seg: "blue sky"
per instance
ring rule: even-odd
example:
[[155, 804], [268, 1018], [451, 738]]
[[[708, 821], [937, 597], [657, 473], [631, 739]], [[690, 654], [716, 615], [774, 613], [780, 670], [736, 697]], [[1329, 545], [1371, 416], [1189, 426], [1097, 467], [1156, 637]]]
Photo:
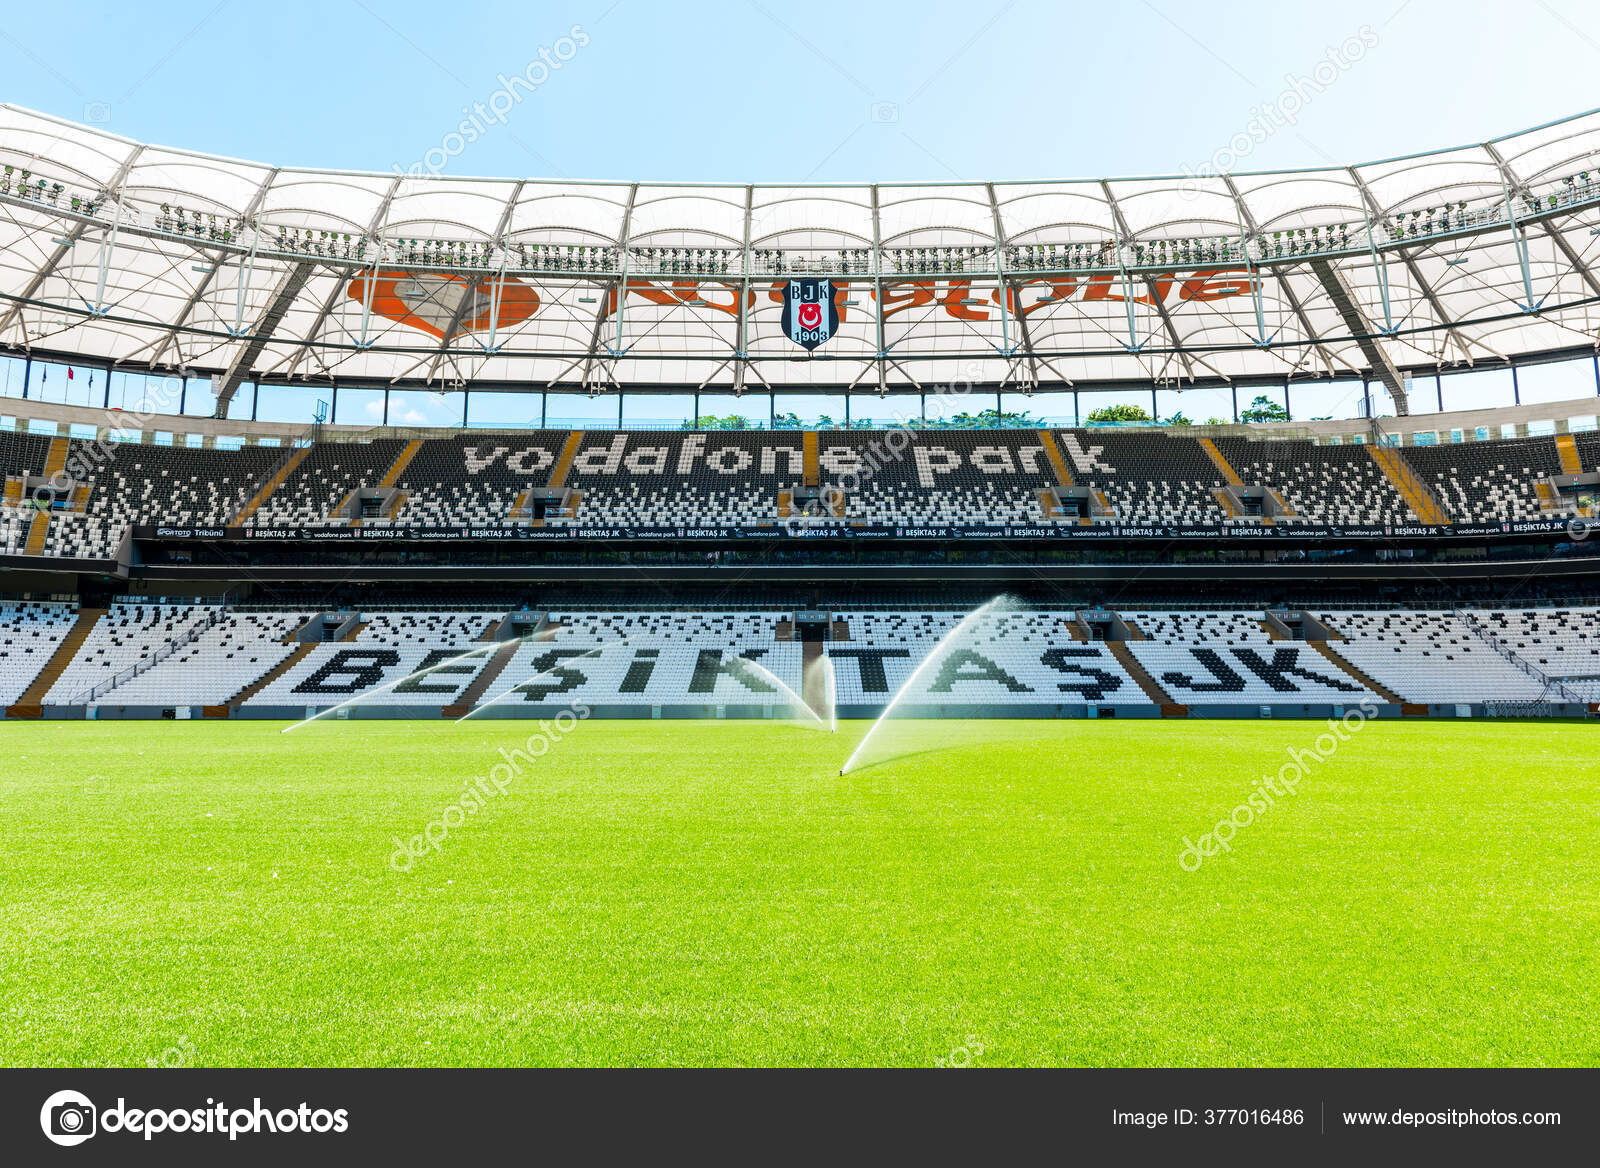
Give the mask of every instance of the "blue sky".
[[444, 167], [446, 173], [630, 179], [823, 180], [983, 179], [1169, 173], [1203, 165], [1296, 77], [1309, 75], [1330, 49], [1368, 30], [1372, 46], [1236, 168], [1288, 167], [1350, 162], [1482, 139], [1595, 106], [1600, 10], [1571, 0], [1517, 6], [1396, 0], [1356, 4], [1182, 4], [1169, 0], [1091, 6], [1041, 0], [893, 3], [710, 0], [692, 5], [631, 0], [567, 0], [534, 3], [349, 0], [261, 5], [230, 0], [158, 5], [84, 1], [71, 6], [11, 5], [0, 32], [3, 99], [78, 121], [90, 116], [128, 137], [274, 163], [379, 170], [416, 163], [463, 119], [462, 108], [484, 101], [533, 62], [571, 57]]

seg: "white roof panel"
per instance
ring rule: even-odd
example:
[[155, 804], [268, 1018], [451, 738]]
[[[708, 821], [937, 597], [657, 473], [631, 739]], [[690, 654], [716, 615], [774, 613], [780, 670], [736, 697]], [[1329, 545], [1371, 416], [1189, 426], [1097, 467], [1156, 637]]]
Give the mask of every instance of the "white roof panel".
[[[177, 366], [232, 375], [567, 388], [879, 387], [909, 388], [944, 381], [1188, 384], [1240, 378], [1371, 374], [1595, 348], [1600, 301], [1600, 114], [1591, 113], [1475, 145], [1356, 165], [1276, 173], [997, 183], [756, 185], [619, 183], [356, 173], [273, 166], [140, 143], [15, 107], [0, 110], [0, 341], [14, 349], [161, 369]], [[808, 354], [782, 327], [784, 289], [794, 275], [832, 278], [839, 323], [827, 342]]]

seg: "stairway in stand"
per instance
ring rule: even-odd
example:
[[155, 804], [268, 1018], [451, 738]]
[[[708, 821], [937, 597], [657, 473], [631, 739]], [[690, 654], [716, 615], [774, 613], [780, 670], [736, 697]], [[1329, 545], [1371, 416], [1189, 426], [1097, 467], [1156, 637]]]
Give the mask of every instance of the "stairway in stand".
[[1384, 444], [1368, 444], [1365, 448], [1391, 485], [1400, 495], [1420, 523], [1431, 524], [1449, 524], [1452, 520], [1435, 495], [1404, 459], [1399, 449]]
[[1562, 473], [1572, 475], [1582, 474], [1582, 466], [1574, 437], [1569, 433], [1556, 435], [1555, 439], [1562, 468]]
[[296, 448], [230, 521], [230, 527], [243, 527], [262, 505], [304, 460], [311, 450], [310, 444]]
[[468, 687], [458, 695], [456, 702], [443, 708], [441, 712], [444, 717], [456, 719], [463, 717], [475, 707], [489, 688], [510, 663], [516, 652], [523, 643], [523, 639], [513, 639], [501, 643]]
[[1373, 691], [1386, 701], [1401, 706], [1403, 715], [1412, 716], [1426, 716], [1427, 704], [1406, 703], [1402, 696], [1388, 688], [1351, 662], [1326, 642], [1311, 641], [1306, 643], [1340, 670], [1362, 685]]
[[306, 657], [317, 646], [318, 642], [302, 642], [297, 644], [289, 656], [253, 682], [244, 687], [225, 702], [222, 707], [230, 711], [237, 710], [240, 706], [287, 672]]
[[823, 642], [819, 639], [802, 641], [802, 697], [807, 707], [824, 723], [830, 723], [833, 713], [829, 706], [825, 672], [820, 663], [823, 653]]
[[1130, 651], [1123, 642], [1106, 641], [1105, 646], [1150, 700], [1159, 707], [1162, 717], [1187, 717], [1188, 707], [1175, 701], [1156, 681]]

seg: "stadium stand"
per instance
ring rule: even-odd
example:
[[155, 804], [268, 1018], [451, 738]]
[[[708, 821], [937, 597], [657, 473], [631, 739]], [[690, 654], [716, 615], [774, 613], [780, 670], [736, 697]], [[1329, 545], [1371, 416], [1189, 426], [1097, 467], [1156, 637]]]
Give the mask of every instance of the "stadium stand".
[[1346, 673], [1341, 672], [1307, 646], [1271, 642], [1263, 631], [1254, 642], [1191, 643], [1182, 645], [1133, 643], [1126, 646], [1131, 654], [1172, 698], [1191, 707], [1207, 704], [1301, 702], [1355, 703], [1364, 697], [1379, 700], [1377, 695]]
[[1354, 526], [1377, 526], [1418, 521], [1416, 515], [1390, 483], [1364, 446], [1323, 446], [1300, 440], [1256, 441], [1240, 437], [1218, 437], [1214, 443], [1245, 482], [1278, 490], [1297, 515], [1307, 521]]
[[[110, 456], [95, 470], [79, 543], [107, 559], [127, 527], [144, 524], [221, 526], [229, 521], [283, 456], [278, 447], [248, 446], [233, 451], [119, 443], [106, 448]], [[74, 443], [74, 448], [87, 447], [86, 443]]]
[[[1078, 642], [1067, 628], [1074, 614], [1067, 612], [1000, 612], [986, 613], [968, 625], [940, 657], [935, 667], [923, 672], [904, 699], [908, 705], [982, 705], [998, 701], [1018, 705], [1057, 705], [1086, 702], [1150, 703], [1108, 646]], [[840, 706], [879, 706], [895, 695], [942, 640], [960, 623], [962, 614], [943, 612], [890, 613], [857, 611], [835, 614], [849, 635], [848, 641], [831, 643], [827, 650], [834, 663]]]
[[1591, 472], [1600, 471], [1600, 429], [1569, 434], [1573, 442], [1573, 456], [1577, 459], [1578, 472]]
[[205, 606], [118, 604], [112, 606], [92, 630], [70, 663], [55, 681], [44, 698], [45, 704], [62, 704], [75, 701], [85, 692], [113, 679], [123, 671], [150, 659], [161, 648], [183, 636], [200, 623], [213, 618], [219, 610]]
[[[409, 684], [398, 685], [384, 694], [383, 704], [442, 707], [456, 698], [482, 669], [494, 647], [482, 638], [503, 615], [497, 612], [382, 612], [357, 614], [352, 633], [335, 642], [319, 644], [287, 670], [247, 698], [244, 705], [289, 707], [330, 706], [363, 692], [400, 682], [415, 671], [443, 666]], [[474, 650], [482, 653], [459, 663], [445, 664]]]
[[1226, 481], [1199, 444], [1192, 438], [1167, 435], [1156, 431], [1121, 433], [1104, 430], [1059, 432], [1058, 442], [1071, 466], [1075, 483], [1102, 489], [1115, 512], [1101, 521], [1117, 521], [1127, 524], [1201, 524], [1222, 522], [1228, 515], [1215, 496]]
[[26, 546], [31, 517], [15, 510], [0, 511], [0, 553], [9, 554], [22, 554]]
[[1041, 444], [1031, 431], [959, 432], [841, 431], [821, 433], [818, 440], [819, 485], [826, 491], [843, 492], [845, 518], [877, 524], [981, 524], [1037, 522], [1044, 518], [1037, 493], [1052, 482]]
[[[1319, 613], [1320, 620], [1346, 637], [1336, 646], [1339, 655], [1412, 703], [1466, 703], [1493, 700], [1534, 700], [1546, 695], [1547, 684], [1518, 667], [1472, 630], [1460, 617], [1444, 611], [1381, 612], [1349, 611]], [[1499, 614], [1485, 613], [1480, 616], [1493, 622]]]
[[899, 690], [917, 664], [960, 620], [959, 612], [884, 612], [870, 611], [841, 611], [833, 614], [843, 641], [838, 636], [830, 647], [835, 669], [837, 700], [842, 706], [882, 701]]
[[51, 514], [38, 554], [73, 559], [102, 560], [111, 558], [125, 529], [113, 527], [97, 516], [58, 511]]
[[1495, 611], [1482, 614], [1481, 623], [1489, 634], [1506, 649], [1555, 682], [1569, 687], [1590, 701], [1600, 701], [1600, 609], [1528, 609], [1517, 611]]
[[799, 434], [726, 432], [661, 434], [620, 432], [586, 436], [572, 460], [564, 485], [581, 494], [575, 518], [552, 518], [551, 522], [596, 526], [639, 524], [682, 525], [771, 523], [778, 517], [778, 492], [804, 484], [804, 455]]
[[1277, 706], [1289, 712], [1368, 701], [1405, 705], [1408, 712], [1476, 702], [1600, 701], [1600, 609], [1587, 607], [1460, 610], [1319, 610], [1307, 616], [1305, 629], [1326, 629], [1331, 641], [1290, 639], [1284, 624], [1262, 609], [999, 610], [983, 614], [946, 642], [966, 614], [951, 610], [846, 609], [812, 617], [804, 639], [793, 610], [560, 610], [380, 611], [234, 610], [219, 605], [118, 602], [105, 611], [23, 600], [0, 606], [0, 694], [10, 706], [28, 696], [39, 706], [92, 705], [104, 711], [181, 707], [222, 713], [240, 707], [283, 717], [365, 695], [373, 709], [402, 708], [421, 716], [466, 712], [480, 702], [527, 708], [580, 702], [639, 717], [654, 709], [704, 712], [714, 706], [762, 708], [786, 717], [806, 692], [806, 656], [831, 658], [839, 708], [861, 712], [880, 708], [916, 675], [905, 704], [979, 714], [1090, 704], [1175, 713]]
[[364, 486], [376, 486], [407, 444], [404, 439], [386, 438], [360, 443], [317, 443], [268, 498], [259, 504], [247, 522], [252, 526], [347, 526], [352, 516], [335, 513], [349, 505], [352, 493]]
[[393, 484], [406, 498], [392, 516], [365, 518], [367, 524], [400, 523], [415, 526], [489, 526], [511, 522], [515, 505], [526, 489], [547, 487], [555, 461], [568, 437], [565, 431], [536, 431], [523, 435], [464, 435], [452, 438], [426, 440]]
[[1457, 519], [1485, 522], [1569, 517], [1574, 511], [1559, 505], [1543, 508], [1537, 485], [1542, 479], [1562, 473], [1561, 459], [1552, 438], [1528, 438], [1444, 446], [1403, 448], [1403, 455]]
[[1143, 634], [1142, 638], [1161, 645], [1208, 644], [1242, 645], [1255, 643], [1268, 638], [1262, 623], [1266, 614], [1260, 610], [1238, 611], [1137, 611], [1125, 611], [1120, 614], [1128, 625]]
[[[248, 446], [233, 450], [59, 439], [0, 430], [0, 460], [9, 504], [0, 514], [0, 552], [106, 561], [133, 526], [340, 526], [354, 523], [427, 527], [477, 527], [527, 523], [578, 527], [756, 525], [809, 517], [893, 525], [977, 525], [1087, 522], [1178, 525], [1258, 522], [1276, 512], [1309, 523], [1375, 527], [1404, 523], [1565, 519], [1576, 512], [1546, 480], [1578, 466], [1600, 467], [1600, 436], [1575, 434], [1566, 457], [1552, 438], [1511, 439], [1394, 449], [1227, 436], [1202, 441], [1155, 430], [1032, 431], [608, 432], [586, 434], [554, 430], [312, 444], [306, 447]], [[32, 493], [54, 459], [65, 460], [70, 487], [38, 523]], [[1253, 504], [1264, 490], [1279, 496], [1271, 508], [1240, 508], [1241, 493]], [[1393, 459], [1398, 485], [1378, 459]], [[1059, 509], [1050, 491], [1064, 487]]]
[[137, 676], [99, 696], [95, 704], [123, 706], [221, 706], [292, 653], [295, 645], [287, 638], [310, 618], [304, 613], [229, 612], [190, 642]]
[[793, 709], [803, 688], [801, 644], [777, 640], [777, 625], [791, 616], [783, 612], [649, 613], [551, 611], [545, 635], [522, 645], [495, 685], [507, 703], [580, 702], [650, 706], [731, 704]]
[[1125, 611], [1121, 615], [1131, 631], [1138, 631], [1125, 648], [1152, 679], [1172, 700], [1190, 707], [1241, 702], [1260, 704], [1301, 701], [1341, 704], [1381, 696], [1307, 646], [1277, 639], [1268, 627], [1264, 610], [1234, 611]]
[[72, 606], [63, 602], [0, 602], [0, 705], [8, 706], [18, 701], [58, 648], [74, 624], [76, 613]]
[[0, 471], [8, 476], [43, 475], [48, 462], [53, 439], [48, 436], [0, 430]]

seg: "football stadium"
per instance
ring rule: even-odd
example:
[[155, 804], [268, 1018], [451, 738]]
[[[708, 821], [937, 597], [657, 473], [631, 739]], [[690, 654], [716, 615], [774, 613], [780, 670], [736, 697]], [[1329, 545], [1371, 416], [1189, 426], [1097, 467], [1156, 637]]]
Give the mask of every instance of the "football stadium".
[[[1533, 129], [1487, 115], [1467, 145], [1412, 117], [1391, 156], [1126, 178], [783, 182], [471, 177], [467, 163], [344, 169], [245, 160], [22, 104], [0, 104], [0, 818], [5, 826], [2, 1063], [25, 1067], [898, 1066], [1594, 1066], [1600, 710], [1600, 113], [1554, 109]], [[549, 42], [565, 77], [627, 11]], [[1074, 172], [1073, 158], [1027, 158], [1033, 173]], [[1336, 47], [1352, 62], [1375, 47], [1353, 30]]]

